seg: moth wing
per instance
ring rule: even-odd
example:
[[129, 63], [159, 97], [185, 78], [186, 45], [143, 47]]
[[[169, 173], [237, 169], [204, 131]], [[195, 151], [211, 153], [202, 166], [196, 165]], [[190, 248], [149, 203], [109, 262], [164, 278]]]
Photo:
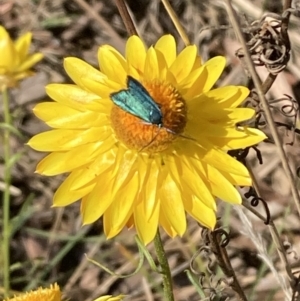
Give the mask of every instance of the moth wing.
[[114, 93], [113, 92], [110, 96], [112, 100], [114, 103], [115, 104], [125, 111], [136, 116], [137, 116], [136, 111], [132, 102], [132, 96], [129, 90], [121, 90], [121, 91]]
[[118, 106], [125, 111], [149, 123], [154, 124], [162, 124], [162, 116], [160, 108], [152, 98], [147, 90], [143, 86], [140, 82], [133, 78], [128, 75], [127, 84], [128, 90], [123, 90], [110, 94], [112, 101]]
[[139, 112], [141, 116], [142, 114], [144, 120], [150, 123], [161, 123], [162, 116], [160, 108], [150, 95], [149, 93], [143, 86], [140, 82], [129, 76], [128, 77], [128, 90], [139, 103], [140, 104], [136, 104]]

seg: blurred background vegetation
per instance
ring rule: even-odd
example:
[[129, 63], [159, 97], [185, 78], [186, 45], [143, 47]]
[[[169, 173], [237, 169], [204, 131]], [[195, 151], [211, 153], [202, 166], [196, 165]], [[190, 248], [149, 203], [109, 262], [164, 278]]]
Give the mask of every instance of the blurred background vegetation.
[[[35, 166], [43, 155], [34, 151], [25, 145], [29, 138], [48, 128], [31, 113], [35, 103], [48, 99], [45, 93], [45, 85], [55, 82], [60, 83], [70, 82], [63, 68], [63, 57], [76, 56], [97, 67], [97, 50], [100, 45], [109, 44], [123, 53], [128, 35], [113, 0], [0, 0], [0, 22], [14, 38], [30, 30], [33, 34], [33, 51], [41, 51], [46, 58], [35, 67], [36, 75], [23, 81], [18, 88], [11, 91], [10, 107], [14, 126], [23, 135], [10, 137], [13, 153], [22, 155], [12, 169], [11, 200], [12, 236], [10, 252], [11, 260], [11, 288], [17, 292], [31, 289], [57, 281], [67, 297], [73, 301], [92, 300], [102, 294], [127, 294], [127, 300], [162, 300], [161, 277], [145, 263], [137, 275], [123, 279], [111, 275], [86, 260], [85, 254], [106, 266], [117, 274], [127, 275], [133, 272], [138, 264], [139, 257], [133, 230], [125, 230], [117, 237], [107, 241], [103, 234], [101, 219], [92, 225], [82, 227], [79, 212], [79, 202], [65, 208], [51, 208], [53, 194], [63, 177], [44, 177], [34, 174]], [[248, 153], [247, 160], [257, 180], [261, 195], [268, 207], [285, 249], [286, 264], [279, 258], [278, 249], [270, 233], [270, 228], [249, 211], [244, 211], [244, 218], [232, 206], [220, 203], [218, 214], [220, 223], [229, 234], [230, 241], [226, 248], [235, 273], [249, 300], [285, 300], [285, 293], [280, 283], [280, 275], [286, 279], [286, 269], [299, 274], [300, 262], [297, 255], [300, 251], [300, 219], [291, 196], [290, 185], [282, 168], [275, 145], [271, 143], [264, 143], [259, 147], [264, 162], [260, 164], [254, 151]], [[225, 55], [228, 65], [218, 85], [232, 84], [251, 85], [244, 66], [235, 54], [240, 47], [229, 21], [223, 1], [174, 0], [170, 2], [178, 15], [192, 43], [196, 44], [204, 61], [216, 55]], [[237, 300], [230, 286], [230, 279], [226, 278], [212, 255], [200, 256], [197, 252], [203, 243], [201, 230], [195, 221], [190, 220], [188, 230], [183, 238], [171, 239], [163, 235], [164, 243], [173, 275], [176, 300]], [[291, 18], [288, 26], [291, 43], [291, 57], [287, 68], [281, 72], [267, 94], [275, 120], [292, 126], [277, 126], [293, 172], [296, 178], [300, 160], [299, 141], [297, 130], [296, 112], [291, 118], [282, 113], [287, 100], [280, 101], [286, 94], [293, 98], [296, 108], [300, 99], [300, 21], [299, 15]], [[181, 50], [184, 45], [163, 6], [159, 0], [127, 0], [128, 7], [140, 35], [149, 46], [163, 34], [170, 33], [174, 35]], [[259, 20], [265, 11], [283, 14], [283, 1], [233, 0], [233, 4], [238, 13], [242, 28], [249, 32], [251, 22]], [[195, 269], [193, 273], [195, 282], [203, 282], [200, 296], [185, 272], [190, 268], [191, 260]], [[0, 194], [4, 186], [2, 175], [4, 161], [0, 161]], [[256, 68], [262, 79], [267, 76], [266, 67]], [[265, 217], [265, 207], [260, 203], [256, 210]], [[0, 117], [2, 123], [3, 109], [0, 100]], [[5, 262], [4, 255], [0, 253], [0, 262]], [[151, 243], [148, 250], [154, 251]], [[2, 155], [3, 147], [1, 142], [0, 151]], [[247, 219], [252, 224], [247, 226]]]

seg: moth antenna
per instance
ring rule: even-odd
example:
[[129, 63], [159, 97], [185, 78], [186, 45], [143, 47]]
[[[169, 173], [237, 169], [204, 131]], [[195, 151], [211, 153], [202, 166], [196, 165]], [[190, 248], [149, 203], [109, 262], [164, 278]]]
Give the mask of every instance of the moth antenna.
[[149, 143], [142, 147], [139, 151], [140, 152], [141, 152], [145, 149], [149, 147], [155, 140], [159, 134], [159, 133], [161, 126], [158, 126], [158, 130], [156, 134]]
[[[161, 124], [157, 125], [158, 130], [156, 134], [149, 143], [142, 147], [139, 151], [140, 152], [147, 148], [154, 142], [156, 138], [159, 134], [160, 129], [164, 128], [166, 131], [174, 135], [176, 135], [182, 138], [194, 141], [198, 141], [196, 139], [185, 135], [175, 133], [175, 132], [165, 127]], [[146, 122], [142, 122], [145, 124], [149, 125], [153, 125], [153, 124]]]

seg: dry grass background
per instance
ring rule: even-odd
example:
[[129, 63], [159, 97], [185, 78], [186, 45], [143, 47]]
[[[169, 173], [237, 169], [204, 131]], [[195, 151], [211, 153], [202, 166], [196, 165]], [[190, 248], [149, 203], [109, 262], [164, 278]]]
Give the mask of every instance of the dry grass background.
[[[146, 262], [137, 275], [123, 279], [110, 275], [86, 260], [85, 254], [112, 269], [115, 273], [124, 275], [132, 273], [137, 265], [139, 256], [132, 231], [125, 230], [118, 237], [107, 241], [103, 234], [101, 220], [92, 225], [82, 227], [79, 215], [79, 203], [61, 209], [51, 208], [53, 193], [61, 182], [61, 177], [44, 177], [34, 174], [35, 166], [42, 156], [24, 145], [29, 138], [48, 128], [33, 116], [32, 109], [35, 104], [47, 98], [44, 88], [46, 84], [54, 82], [70, 82], [62, 67], [63, 57], [75, 56], [97, 66], [96, 55], [98, 47], [103, 44], [109, 44], [123, 52], [127, 34], [114, 2], [110, 0], [0, 0], [0, 21], [14, 38], [27, 31], [32, 31], [34, 39], [33, 48], [44, 53], [45, 58], [36, 68], [36, 75], [26, 80], [11, 93], [11, 109], [16, 127], [23, 133], [22, 137], [12, 137], [11, 144], [15, 153], [22, 152], [22, 156], [13, 169], [11, 210], [13, 237], [11, 243], [11, 285], [16, 292], [55, 282], [59, 283], [68, 299], [76, 301], [90, 300], [102, 294], [127, 294], [127, 300], [162, 300], [161, 276], [150, 269]], [[231, 206], [220, 203], [218, 215], [226, 231], [230, 233], [230, 243], [226, 246], [235, 273], [249, 300], [285, 300], [281, 277], [286, 278], [286, 267], [279, 259], [278, 253], [270, 234], [269, 227], [248, 211], [238, 212]], [[236, 50], [240, 47], [231, 28], [221, 29], [222, 25], [229, 24], [223, 1], [175, 0], [171, 2], [192, 42], [197, 45], [204, 60], [219, 54], [228, 57], [228, 67], [219, 84], [238, 84], [247, 85], [248, 79], [239, 60], [235, 56]], [[267, 203], [271, 214], [285, 247], [289, 265], [293, 272], [300, 271], [300, 261], [297, 256], [300, 252], [300, 219], [293, 202], [288, 181], [283, 170], [275, 145], [271, 143], [264, 143], [259, 147], [263, 158], [263, 164], [259, 164], [255, 152], [251, 151], [247, 159], [257, 180], [262, 196]], [[207, 271], [208, 258], [196, 257], [194, 264], [196, 270], [206, 274], [205, 287], [212, 287], [198, 296], [185, 271], [190, 267], [191, 260], [203, 242], [201, 238], [201, 228], [191, 219], [184, 238], [170, 239], [163, 235], [164, 242], [174, 279], [175, 300], [237, 300], [221, 271], [214, 259], [212, 264], [213, 276]], [[175, 35], [180, 49], [184, 46], [167, 14], [159, 0], [129, 0], [128, 4], [139, 33], [149, 45], [166, 32]], [[280, 74], [268, 94], [268, 100], [281, 99], [285, 93], [300, 102], [300, 41], [299, 18], [293, 17], [289, 26], [292, 53], [288, 68]], [[233, 0], [244, 27], [246, 19], [250, 21], [259, 19], [265, 9], [282, 14], [282, 1], [265, 1]], [[298, 134], [280, 127], [279, 131], [289, 158], [289, 163], [296, 179], [300, 156]], [[277, 110], [273, 109], [274, 119], [285, 120]], [[265, 216], [264, 206], [260, 205], [255, 209]], [[263, 66], [258, 72], [263, 78], [267, 74]], [[0, 163], [0, 192], [3, 188], [1, 177], [3, 167]], [[197, 282], [201, 277], [197, 273], [194, 277]], [[0, 253], [0, 262], [6, 260]], [[149, 250], [153, 253], [153, 247], [150, 243]], [[2, 109], [0, 104], [1, 119]]]

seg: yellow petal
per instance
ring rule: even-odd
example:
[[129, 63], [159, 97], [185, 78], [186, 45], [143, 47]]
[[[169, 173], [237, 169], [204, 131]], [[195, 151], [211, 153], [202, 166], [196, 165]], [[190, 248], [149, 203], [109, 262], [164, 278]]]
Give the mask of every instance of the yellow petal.
[[158, 40], [154, 47], [156, 51], [162, 53], [166, 61], [168, 67], [170, 67], [175, 60], [176, 58], [176, 45], [174, 37], [171, 35], [164, 35]]
[[106, 175], [96, 178], [97, 183], [91, 192], [86, 196], [82, 200], [81, 205], [81, 209], [83, 224], [88, 224], [92, 223], [101, 217], [107, 209], [112, 203], [112, 197], [111, 192], [113, 183], [112, 181], [108, 182], [106, 179]]
[[80, 173], [80, 170], [76, 170], [78, 171], [73, 171], [63, 182], [55, 193], [53, 199], [53, 206], [56, 207], [66, 206], [80, 199], [91, 192], [97, 183], [93, 182], [92, 182], [88, 185], [78, 190], [72, 191], [70, 185], [73, 181], [73, 177], [78, 177], [78, 173]]
[[32, 34], [33, 33], [29, 32], [21, 36], [14, 42], [15, 48], [18, 54], [21, 63], [22, 62], [26, 59], [26, 58], [29, 52], [29, 50], [32, 38]]
[[122, 84], [125, 85], [127, 76], [127, 65], [125, 60], [123, 56], [117, 51], [112, 47], [108, 45], [104, 45], [99, 48], [98, 53], [98, 59], [100, 66], [101, 71], [111, 80], [112, 80], [122, 85]]
[[211, 90], [200, 96], [198, 100], [200, 105], [204, 107], [204, 110], [208, 110], [208, 108], [211, 104], [217, 106], [219, 110], [229, 108], [234, 108], [241, 104], [246, 98], [247, 97], [249, 93], [249, 89], [245, 87], [237, 86], [227, 86], [223, 87]]
[[230, 138], [235, 139], [246, 138], [249, 134], [243, 130], [239, 129], [236, 129], [233, 125], [227, 126], [227, 122], [215, 124], [208, 122], [202, 121], [197, 123], [200, 129], [206, 129], [206, 132], [199, 132], [198, 130], [198, 136], [196, 136], [196, 129], [194, 128], [193, 136], [192, 137], [197, 139], [197, 140], [201, 141], [202, 137], [212, 138], [217, 139], [227, 138], [232, 137]]
[[149, 217], [149, 213], [147, 209], [143, 203], [147, 203], [147, 198], [144, 198], [134, 206], [134, 222], [136, 229], [137, 232], [141, 240], [145, 245], [152, 241], [157, 233], [159, 217], [160, 208], [160, 204], [159, 199], [155, 202], [150, 210], [151, 214]]
[[192, 46], [187, 46], [177, 57], [173, 64], [172, 64], [170, 68], [170, 72], [173, 74], [176, 79], [177, 83], [180, 84], [190, 73], [194, 65], [197, 54], [197, 47], [194, 45], [190, 45]]
[[8, 33], [3, 26], [0, 26], [0, 54], [1, 52], [0, 59], [0, 72], [3, 74], [7, 73], [5, 72], [10, 72], [14, 70], [15, 66], [17, 66], [19, 62], [19, 59], [17, 53], [15, 49], [14, 44], [10, 37]]
[[228, 125], [233, 125], [244, 121], [249, 120], [255, 115], [255, 111], [251, 108], [236, 108], [234, 109], [228, 109], [218, 110], [210, 112], [210, 115], [205, 115], [207, 116], [207, 120], [216, 124], [216, 123], [220, 122], [221, 124], [225, 121], [226, 121]]
[[82, 130], [58, 129], [45, 132], [35, 135], [28, 143], [31, 147], [35, 146], [40, 151], [66, 151], [74, 149], [76, 147], [84, 145], [89, 143], [106, 140], [107, 138], [111, 136], [110, 131], [106, 130], [102, 128], [88, 128], [90, 129]]
[[104, 226], [104, 231], [107, 237], [110, 238], [116, 236], [123, 228], [126, 224], [133, 211], [134, 205], [136, 205], [138, 190], [138, 176], [135, 172], [125, 187], [117, 192], [113, 202], [104, 214], [104, 220], [103, 218]]
[[199, 162], [192, 160], [193, 165], [196, 170], [201, 174], [202, 179], [207, 179], [206, 184], [211, 190], [213, 195], [221, 199], [230, 203], [237, 204], [241, 204], [241, 197], [239, 193], [235, 187], [215, 168], [209, 165], [199, 164]]
[[168, 68], [167, 63], [165, 57], [161, 54], [163, 53], [157, 52], [155, 49], [156, 53], [158, 68], [158, 70], [159, 74], [157, 78], [158, 80], [162, 81], [166, 81], [166, 78], [169, 71]]
[[[34, 74], [35, 73], [30, 70], [26, 70], [26, 71], [14, 73], [13, 75], [13, 79], [17, 82], [22, 80], [23, 79], [31, 76], [34, 75]], [[15, 86], [14, 84], [13, 86]]]
[[41, 119], [47, 124], [53, 128], [70, 129], [88, 129], [91, 127], [103, 127], [103, 131], [105, 130], [111, 131], [111, 127], [108, 127], [109, 122], [109, 118], [107, 114], [92, 112], [94, 111], [87, 111], [81, 112], [59, 103], [50, 102], [48, 103], [40, 103], [34, 108], [34, 112], [37, 117]]
[[160, 213], [159, 223], [163, 228], [168, 235], [172, 238], [176, 237], [178, 234], [176, 230], [174, 228], [172, 224], [170, 224], [168, 220], [164, 214], [164, 212], [165, 211], [161, 210]]
[[234, 130], [227, 136], [229, 137], [211, 137], [209, 140], [216, 146], [223, 147], [221, 148], [225, 150], [236, 149], [245, 148], [259, 143], [268, 137], [264, 134], [264, 133], [257, 129], [250, 128], [244, 127], [239, 127], [239, 129], [238, 130]]
[[[46, 175], [50, 176], [72, 171], [77, 168], [85, 165], [92, 161], [99, 155], [103, 152], [107, 151], [113, 144], [104, 141], [100, 141], [100, 142], [79, 146], [67, 152], [55, 152], [50, 154], [40, 161], [37, 166], [36, 171], [40, 174]], [[35, 145], [29, 145], [35, 149]]]
[[216, 223], [216, 218], [214, 210], [213, 210], [209, 208], [199, 199], [195, 196], [186, 196], [184, 201], [185, 203], [185, 208], [188, 213], [197, 221], [208, 228], [212, 230], [215, 227]]
[[102, 112], [109, 112], [105, 109], [108, 105], [110, 111], [111, 105], [111, 101], [106, 98], [101, 99], [99, 96], [89, 92], [75, 85], [59, 84], [51, 84], [46, 86], [46, 91], [49, 96], [54, 100], [60, 103], [73, 108], [80, 111], [84, 111], [88, 109], [93, 111]]
[[[204, 67], [203, 65], [202, 67], [192, 71], [187, 75], [185, 79], [183, 79], [178, 88], [183, 98], [188, 99], [190, 99], [198, 95], [203, 92], [195, 85], [195, 83], [203, 71]], [[195, 107], [199, 108], [199, 100], [196, 104]], [[190, 100], [189, 103], [190, 105]]]
[[[160, 184], [158, 182], [159, 170], [156, 165], [154, 161], [150, 161], [152, 162], [148, 162], [147, 171], [143, 173], [144, 177], [141, 182], [141, 179], [140, 182], [140, 187], [142, 187], [139, 197], [139, 198], [143, 200], [148, 200], [144, 202], [143, 203], [143, 207], [144, 205], [143, 211], [145, 214], [145, 219], [149, 221], [152, 217], [153, 211], [157, 209], [156, 207], [157, 205], [157, 192], [159, 188]], [[140, 167], [141, 163], [139, 160], [139, 173], [142, 173], [142, 169]], [[141, 178], [141, 175], [138, 176]]]
[[107, 76], [102, 73], [98, 70], [85, 62], [84, 61], [74, 57], [69, 57], [64, 59], [64, 68], [69, 76], [74, 82], [76, 84], [80, 87], [84, 89], [85, 87], [86, 86], [82, 83], [82, 79], [87, 78], [94, 81], [101, 83], [105, 83]]
[[197, 70], [202, 67], [202, 60], [200, 56], [198, 54], [195, 59], [195, 61], [191, 71], [192, 72], [196, 70]]
[[[208, 207], [214, 210], [216, 210], [216, 205], [215, 200], [211, 193], [211, 192], [205, 184], [203, 180], [200, 175], [199, 175], [191, 168], [189, 160], [187, 158], [183, 158], [181, 159], [184, 164], [183, 169], [184, 167], [181, 181], [182, 183], [182, 190], [193, 195], [195, 195]], [[201, 162], [198, 163], [201, 164]]]
[[156, 53], [153, 47], [150, 47], [148, 51], [147, 52], [145, 63], [144, 78], [145, 81], [151, 81], [157, 79], [159, 76], [159, 69], [157, 57]]
[[168, 170], [169, 175], [171, 176], [173, 181], [175, 182], [178, 189], [182, 190], [181, 185], [181, 178], [183, 171], [181, 164], [179, 163], [176, 163], [176, 161], [178, 162], [179, 161], [180, 163], [181, 160], [180, 156], [176, 157], [171, 157], [166, 167]]
[[120, 189], [125, 188], [125, 187], [133, 176], [138, 168], [137, 163], [137, 154], [134, 152], [129, 151], [131, 150], [126, 150], [124, 151], [123, 149], [119, 148], [115, 163], [115, 168], [116, 168], [114, 181], [114, 185], [112, 193], [115, 195]]
[[126, 44], [126, 58], [128, 66], [128, 74], [134, 77], [135, 79], [140, 80], [141, 76], [144, 72], [145, 61], [146, 57], [146, 50], [144, 44], [141, 39], [137, 36], [133, 35], [128, 40]]
[[242, 176], [231, 173], [230, 173], [219, 171], [228, 181], [234, 185], [243, 186], [251, 186], [252, 184], [252, 180], [250, 176], [250, 175], [244, 177]]
[[19, 64], [15, 70], [15, 72], [21, 72], [25, 71], [29, 69], [33, 66], [38, 62], [43, 59], [44, 55], [41, 53], [33, 53], [35, 54], [29, 55], [20, 65]]
[[191, 85], [189, 89], [185, 95], [186, 98], [192, 98], [196, 96], [209, 91], [219, 78], [224, 69], [226, 62], [225, 58], [220, 56], [211, 59], [204, 64], [201, 68], [201, 73], [193, 85]]
[[[111, 174], [115, 160], [116, 153], [115, 149], [110, 149], [94, 160], [89, 164], [81, 168], [81, 173], [78, 178], [74, 178], [72, 185], [72, 190], [78, 190], [92, 181], [96, 179], [98, 184], [99, 182], [106, 190], [106, 185], [103, 185], [104, 182], [110, 182], [112, 177]], [[111, 199], [113, 198], [112, 189], [108, 190]], [[92, 195], [89, 197], [97, 197]], [[97, 187], [94, 188], [97, 189]], [[99, 197], [100, 193], [98, 196]]]
[[249, 108], [219, 109], [218, 106], [211, 103], [211, 107], [209, 110], [208, 106], [202, 108], [201, 104], [197, 105], [197, 101], [191, 102], [191, 106], [189, 106], [191, 112], [189, 112], [189, 120], [194, 120], [196, 123], [200, 120], [204, 122], [208, 121], [209, 123], [217, 125], [221, 127], [228, 126], [233, 126], [238, 123], [244, 121], [251, 119], [255, 115], [255, 111], [253, 109]]
[[92, 301], [119, 301], [124, 300], [122, 299], [126, 296], [124, 295], [113, 296], [111, 295], [105, 295], [107, 296], [102, 296]]
[[[218, 56], [211, 59], [204, 64], [206, 72], [207, 72], [207, 78], [203, 86], [202, 91], [205, 92], [209, 91], [213, 86], [219, 78], [222, 73], [224, 69], [226, 64], [226, 60], [225, 57], [219, 56]], [[198, 82], [199, 84], [201, 81], [199, 77]]]
[[186, 220], [184, 204], [182, 196], [182, 192], [180, 191], [175, 183], [169, 175], [165, 180], [160, 190], [159, 195], [161, 202], [161, 209], [167, 221], [172, 227], [177, 234], [181, 236], [185, 233], [186, 229]]
[[82, 78], [81, 81], [82, 85], [84, 85], [87, 90], [94, 93], [99, 96], [103, 99], [108, 99], [110, 98], [110, 94], [126, 88], [126, 85], [119, 85], [121, 84], [115, 82], [108, 79], [100, 81], [97, 81], [92, 79], [88, 77], [84, 78]]
[[249, 177], [249, 173], [246, 167], [241, 163], [230, 156], [224, 153], [223, 151], [215, 149], [213, 149], [204, 154], [202, 160], [211, 165], [215, 167], [219, 170], [224, 172], [231, 173], [245, 177]]

